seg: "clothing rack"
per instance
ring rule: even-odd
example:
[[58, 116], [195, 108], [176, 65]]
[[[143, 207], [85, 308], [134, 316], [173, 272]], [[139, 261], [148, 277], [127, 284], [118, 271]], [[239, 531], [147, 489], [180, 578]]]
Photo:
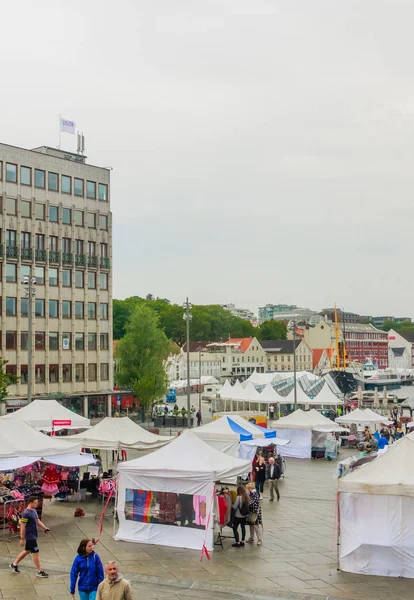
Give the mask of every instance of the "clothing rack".
[[[219, 523], [218, 522], [219, 527], [219, 531], [218, 531], [216, 540], [213, 543], [214, 546], [220, 546], [222, 550], [223, 548], [224, 550], [223, 541], [223, 540], [228, 539], [234, 539], [233, 535], [229, 535], [223, 534], [223, 528], [229, 525], [223, 525]], [[220, 489], [216, 489], [216, 496], [224, 495], [224, 491], [225, 492], [229, 493], [229, 487], [227, 486], [221, 486]]]

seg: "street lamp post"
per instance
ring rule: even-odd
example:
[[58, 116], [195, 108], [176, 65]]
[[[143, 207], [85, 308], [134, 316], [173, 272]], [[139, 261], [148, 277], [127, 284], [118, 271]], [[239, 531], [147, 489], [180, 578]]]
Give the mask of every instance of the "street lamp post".
[[33, 327], [32, 300], [36, 293], [35, 283], [36, 285], [36, 278], [32, 276], [32, 267], [30, 267], [29, 276], [24, 276], [23, 281], [25, 297], [28, 298], [28, 373], [28, 379], [27, 396], [29, 404], [32, 400], [32, 388], [33, 354], [32, 335]]
[[187, 423], [189, 429], [191, 426], [191, 417], [190, 378], [190, 321], [192, 317], [191, 310], [192, 306], [189, 302], [187, 296], [185, 304], [183, 305], [184, 309], [184, 313], [183, 317], [186, 322], [186, 330], [187, 362]]
[[201, 351], [201, 347], [198, 348], [199, 354], [199, 409], [201, 415], [201, 371], [201, 355], [202, 357]]
[[297, 408], [297, 387], [296, 366], [296, 322], [297, 321], [293, 320], [293, 362], [294, 374], [293, 372], [294, 378], [294, 410], [298, 409]]

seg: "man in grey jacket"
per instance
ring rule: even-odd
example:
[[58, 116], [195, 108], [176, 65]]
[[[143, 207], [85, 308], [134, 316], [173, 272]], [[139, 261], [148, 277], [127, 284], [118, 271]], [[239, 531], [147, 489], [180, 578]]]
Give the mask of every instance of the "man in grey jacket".
[[131, 584], [118, 573], [118, 568], [115, 561], [111, 561], [106, 564], [105, 573], [105, 579], [99, 584], [97, 592], [96, 600], [133, 600]]
[[280, 500], [280, 493], [278, 487], [278, 481], [281, 476], [281, 471], [279, 465], [275, 461], [274, 457], [270, 457], [268, 462], [269, 462], [267, 470], [266, 477], [269, 482], [270, 498], [270, 502], [274, 502], [274, 493], [276, 490], [277, 500]]

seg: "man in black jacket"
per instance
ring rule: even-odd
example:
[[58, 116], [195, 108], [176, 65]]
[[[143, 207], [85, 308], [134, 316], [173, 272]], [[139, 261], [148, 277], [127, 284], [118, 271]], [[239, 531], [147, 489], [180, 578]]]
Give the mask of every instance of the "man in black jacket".
[[278, 481], [281, 476], [281, 470], [278, 464], [275, 463], [275, 459], [271, 456], [269, 459], [269, 464], [267, 470], [266, 477], [269, 481], [270, 497], [270, 502], [274, 502], [274, 493], [276, 490], [277, 499], [279, 502], [280, 498], [280, 493], [278, 487]]

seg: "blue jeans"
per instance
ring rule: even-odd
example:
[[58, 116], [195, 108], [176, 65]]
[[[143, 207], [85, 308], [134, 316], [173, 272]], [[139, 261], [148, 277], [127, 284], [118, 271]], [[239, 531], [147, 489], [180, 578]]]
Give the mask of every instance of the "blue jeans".
[[[256, 491], [262, 493], [263, 495], [264, 485], [264, 481], [255, 481], [255, 487]], [[81, 600], [83, 600], [82, 598]]]
[[96, 598], [97, 590], [89, 592], [90, 593], [78, 590], [80, 600], [96, 600]]

